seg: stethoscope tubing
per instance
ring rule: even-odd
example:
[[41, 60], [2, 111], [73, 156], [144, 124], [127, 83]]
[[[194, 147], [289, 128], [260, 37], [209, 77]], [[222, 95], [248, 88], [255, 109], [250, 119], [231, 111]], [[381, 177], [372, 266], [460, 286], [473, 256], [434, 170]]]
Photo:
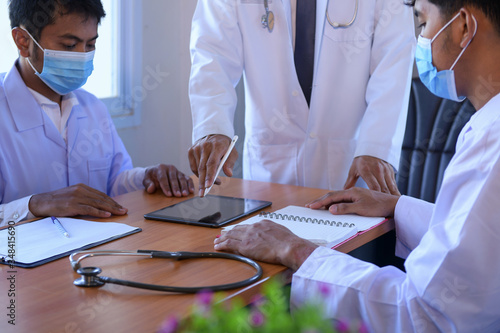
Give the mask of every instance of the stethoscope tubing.
[[[81, 275], [94, 280], [95, 284], [89, 283], [85, 285], [78, 284], [84, 287], [93, 287], [108, 283], [137, 288], [157, 291], [181, 293], [196, 293], [204, 290], [219, 291], [234, 289], [249, 285], [259, 280], [263, 276], [263, 271], [260, 265], [253, 260], [236, 254], [213, 252], [174, 252], [147, 250], [130, 251], [100, 250], [82, 251], [71, 254], [69, 259], [74, 270]], [[181, 260], [202, 258], [209, 259], [213, 258], [226, 259], [242, 262], [251, 266], [257, 271], [251, 278], [236, 282], [218, 285], [191, 287], [184, 287], [160, 285], [150, 284], [133, 281], [125, 280], [104, 276], [98, 276], [97, 273], [89, 274], [85, 274], [85, 268], [80, 267], [80, 263], [83, 259], [96, 256], [140, 256], [152, 258]], [[93, 271], [98, 270], [100, 274], [100, 269], [96, 267], [90, 267]], [[74, 258], [79, 255], [78, 259]]]

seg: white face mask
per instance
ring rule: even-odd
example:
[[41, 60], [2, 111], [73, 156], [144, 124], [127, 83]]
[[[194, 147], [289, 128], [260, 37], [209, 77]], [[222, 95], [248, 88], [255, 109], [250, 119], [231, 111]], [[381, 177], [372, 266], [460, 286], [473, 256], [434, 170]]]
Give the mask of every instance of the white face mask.
[[436, 67], [434, 66], [432, 56], [432, 44], [439, 35], [455, 20], [461, 15], [459, 13], [454, 17], [431, 39], [426, 38], [420, 35], [418, 39], [416, 54], [416, 63], [421, 81], [432, 93], [439, 97], [449, 99], [458, 102], [465, 100], [465, 97], [461, 96], [459, 98], [456, 88], [455, 74], [453, 70], [474, 37], [477, 31], [477, 19], [472, 15], [475, 25], [474, 35], [459, 55], [450, 69], [438, 72]]
[[65, 95], [83, 86], [93, 71], [93, 60], [95, 51], [87, 52], [72, 52], [43, 49], [37, 41], [33, 38], [29, 32], [24, 29], [35, 43], [44, 53], [44, 60], [43, 69], [41, 73], [36, 70], [29, 59], [27, 59], [35, 73], [45, 84], [55, 92], [61, 95]]

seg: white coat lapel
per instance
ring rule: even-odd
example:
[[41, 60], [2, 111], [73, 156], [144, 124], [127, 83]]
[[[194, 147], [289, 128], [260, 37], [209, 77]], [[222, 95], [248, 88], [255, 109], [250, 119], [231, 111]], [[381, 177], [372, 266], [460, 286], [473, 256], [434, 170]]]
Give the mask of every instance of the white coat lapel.
[[[71, 156], [75, 148], [79, 149], [76, 144], [79, 136], [82, 130], [87, 128], [87, 115], [83, 111], [80, 104], [76, 104], [78, 105], [74, 105], [68, 120], [67, 129], [67, 136], [68, 156]], [[81, 145], [80, 149], [88, 148], [89, 141]]]
[[326, 12], [328, 0], [317, 0], [316, 9], [316, 32], [315, 55], [315, 64], [314, 73], [318, 72], [317, 71], [317, 67], [319, 63], [319, 58], [321, 50], [323, 40], [326, 17]]
[[290, 0], [281, 0], [282, 3], [284, 8], [285, 16], [287, 17], [283, 18], [286, 20], [288, 29], [288, 33], [290, 41], [290, 45], [293, 45], [293, 41], [292, 39], [293, 33], [292, 22], [291, 5]]
[[7, 75], [5, 81], [5, 94], [15, 123], [17, 128], [20, 132], [31, 130], [43, 125], [45, 136], [49, 139], [61, 147], [66, 149], [65, 143], [55, 126], [39, 105], [25, 84], [15, 66], [14, 66]]
[[66, 149], [66, 144], [64, 140], [58, 130], [55, 126], [51, 119], [41, 110], [43, 114], [44, 128], [44, 130], [46, 137], [63, 148]]

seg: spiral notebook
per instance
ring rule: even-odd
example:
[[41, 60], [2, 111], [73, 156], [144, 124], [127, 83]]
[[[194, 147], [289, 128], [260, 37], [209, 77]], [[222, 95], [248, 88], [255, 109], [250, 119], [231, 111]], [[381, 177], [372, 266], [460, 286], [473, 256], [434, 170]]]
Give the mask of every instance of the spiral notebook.
[[328, 210], [313, 210], [305, 207], [295, 206], [288, 206], [272, 213], [262, 212], [258, 215], [243, 221], [237, 224], [223, 228], [223, 231], [227, 231], [238, 225], [251, 224], [258, 222], [264, 219], [270, 220], [286, 227], [299, 237], [307, 239], [319, 245], [334, 248], [347, 240], [376, 226], [386, 221], [386, 217], [366, 217], [355, 215], [332, 215]]

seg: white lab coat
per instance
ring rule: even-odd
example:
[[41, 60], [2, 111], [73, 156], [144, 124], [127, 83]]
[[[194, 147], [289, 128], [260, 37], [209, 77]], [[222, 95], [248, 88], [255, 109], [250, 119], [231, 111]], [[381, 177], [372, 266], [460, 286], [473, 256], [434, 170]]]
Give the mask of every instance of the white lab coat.
[[80, 183], [85, 184], [109, 195], [116, 195], [141, 188], [144, 175], [143, 168], [132, 169], [132, 161], [117, 133], [108, 111], [102, 102], [94, 96], [81, 89], [72, 92], [77, 100], [67, 122], [67, 144], [52, 121], [37, 102], [22, 79], [15, 65], [9, 72], [0, 74], [0, 226], [11, 220], [16, 222], [25, 218], [28, 213], [28, 202], [31, 195], [53, 191]]
[[327, 317], [341, 319], [362, 320], [370, 326], [372, 332], [426, 332], [500, 332], [500, 214], [500, 94], [472, 117], [459, 136], [456, 153], [445, 172], [442, 185], [435, 205], [409, 197], [401, 197], [396, 207], [395, 216], [399, 255], [407, 258], [405, 264], [406, 274], [391, 266], [380, 268], [331, 249], [317, 248], [293, 276], [291, 298], [293, 306], [299, 306], [316, 295], [319, 289], [330, 291], [328, 295], [323, 295]]
[[[262, 0], [199, 0], [193, 19], [191, 38], [192, 67], [190, 82], [190, 96], [193, 119], [193, 142], [207, 135], [219, 133], [232, 137], [234, 133], [233, 122], [237, 100], [234, 88], [243, 74], [245, 86], [246, 113], [245, 117], [246, 133], [243, 157], [245, 179], [330, 189], [342, 189], [354, 156], [373, 155], [398, 167], [401, 147], [405, 127], [415, 42], [412, 10], [400, 0], [361, 0], [356, 22], [347, 29], [333, 29], [325, 20], [326, 0], [317, 0], [317, 18], [314, 85], [309, 109], [296, 76], [293, 54], [291, 7], [289, 0], [271, 0], [269, 5], [275, 16], [275, 27], [272, 33], [262, 28], [261, 17], [265, 11]], [[354, 1], [331, 1], [329, 5], [330, 16], [338, 22], [349, 22], [354, 12]]]

